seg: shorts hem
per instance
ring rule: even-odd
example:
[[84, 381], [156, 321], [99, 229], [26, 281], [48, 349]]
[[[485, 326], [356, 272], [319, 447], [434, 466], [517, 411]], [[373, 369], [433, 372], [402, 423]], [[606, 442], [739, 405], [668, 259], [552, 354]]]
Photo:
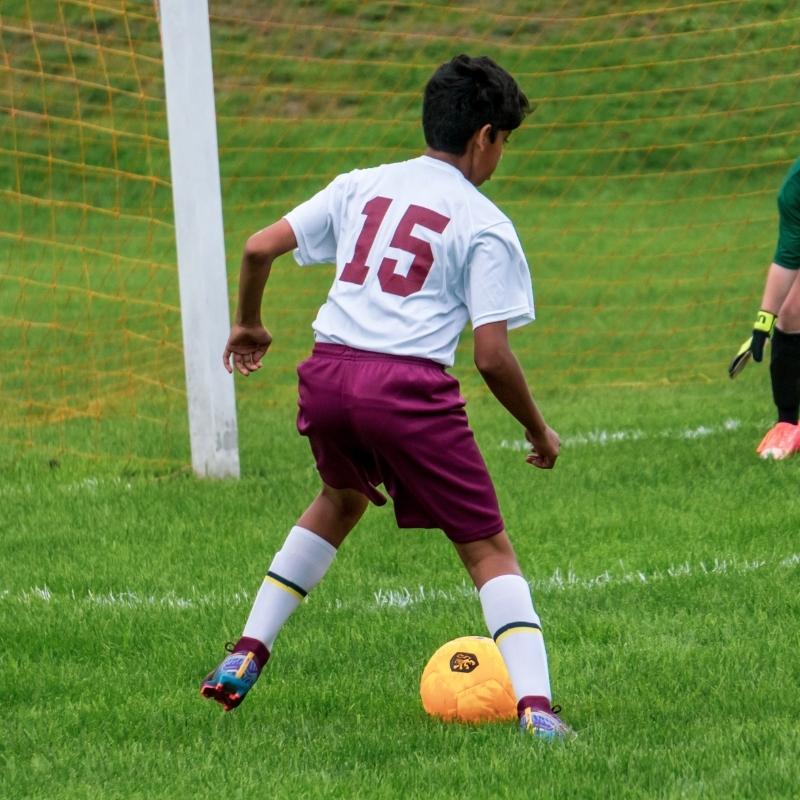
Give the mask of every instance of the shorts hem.
[[453, 533], [452, 535], [447, 531], [443, 529], [448, 539], [457, 544], [469, 543], [490, 538], [502, 532], [506, 528], [502, 522], [499, 527], [493, 526], [489, 529], [485, 529], [476, 533], [461, 534]]
[[434, 523], [424, 523], [416, 524], [406, 523], [402, 524], [397, 522], [398, 528], [403, 529], [412, 529], [416, 528], [428, 530], [441, 530], [449, 540], [455, 543], [468, 543], [489, 538], [500, 533], [505, 530], [505, 525], [502, 520], [498, 526], [496, 525], [473, 532], [464, 533], [457, 531], [449, 531]]
[[317, 473], [321, 481], [326, 485], [338, 491], [348, 490], [357, 491], [363, 495], [374, 505], [378, 507], [385, 506], [388, 501], [385, 495], [372, 484], [358, 482], [357, 486], [355, 481], [343, 481], [337, 480], [333, 481], [329, 480], [317, 469]]

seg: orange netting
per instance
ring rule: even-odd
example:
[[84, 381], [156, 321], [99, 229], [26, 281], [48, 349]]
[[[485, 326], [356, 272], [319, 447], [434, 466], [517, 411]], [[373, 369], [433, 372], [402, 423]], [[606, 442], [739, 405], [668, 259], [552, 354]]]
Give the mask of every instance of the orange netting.
[[[514, 343], [533, 375], [546, 372], [548, 386], [619, 386], [723, 380], [726, 361], [747, 331], [777, 234], [775, 195], [785, 169], [797, 156], [800, 13], [793, 5], [752, 0], [610, 4], [599, 0], [485, 3], [361, 2], [350, 0], [220, 2], [210, 5], [225, 223], [231, 287], [243, 241], [344, 170], [415, 156], [423, 145], [419, 121], [421, 89], [435, 66], [459, 52], [491, 55], [514, 74], [538, 108], [516, 135], [487, 193], [514, 219], [534, 270], [539, 323]], [[5, 0], [0, 23], [3, 203], [0, 231], [0, 428], [6, 452], [59, 458], [67, 454], [134, 464], [183, 465], [189, 458], [160, 39], [155, 7], [145, 0]], [[265, 311], [276, 337], [270, 387], [283, 399], [293, 392], [294, 365], [309, 350], [311, 321], [330, 281], [330, 270], [295, 270], [288, 259], [274, 273]]]

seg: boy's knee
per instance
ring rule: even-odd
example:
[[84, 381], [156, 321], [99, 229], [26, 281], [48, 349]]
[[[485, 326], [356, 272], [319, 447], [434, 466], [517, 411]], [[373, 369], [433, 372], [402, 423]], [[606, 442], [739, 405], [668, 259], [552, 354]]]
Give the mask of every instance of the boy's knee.
[[512, 546], [505, 530], [495, 536], [469, 543], [456, 544], [456, 550], [478, 589], [489, 580], [500, 575], [509, 574], [521, 574], [519, 566]]
[[324, 484], [322, 494], [334, 505], [341, 516], [354, 519], [356, 520], [362, 516], [369, 502], [367, 497], [361, 493], [355, 490], [347, 489], [339, 490]]

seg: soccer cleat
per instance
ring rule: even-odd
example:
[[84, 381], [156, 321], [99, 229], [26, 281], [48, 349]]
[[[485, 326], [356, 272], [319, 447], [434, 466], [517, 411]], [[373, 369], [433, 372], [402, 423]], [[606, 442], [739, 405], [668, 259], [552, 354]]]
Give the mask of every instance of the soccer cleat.
[[758, 446], [756, 451], [762, 459], [782, 460], [800, 451], [800, 427], [787, 422], [777, 422], [768, 432]]
[[565, 723], [557, 716], [560, 711], [560, 706], [552, 706], [548, 703], [535, 702], [531, 705], [525, 702], [530, 698], [522, 698], [518, 704], [519, 720], [519, 726], [521, 731], [532, 736], [550, 741], [576, 737], [576, 732]]
[[226, 712], [236, 708], [243, 700], [258, 678], [269, 657], [269, 652], [263, 643], [253, 638], [243, 637], [234, 645], [229, 643], [226, 647], [231, 652], [202, 682], [200, 692], [203, 697], [214, 700], [222, 705]]

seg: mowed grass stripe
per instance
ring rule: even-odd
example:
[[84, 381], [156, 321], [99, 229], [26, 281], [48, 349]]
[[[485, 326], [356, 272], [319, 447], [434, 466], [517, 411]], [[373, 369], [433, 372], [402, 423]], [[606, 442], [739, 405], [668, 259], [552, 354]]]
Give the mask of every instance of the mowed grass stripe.
[[[688, 561], [668, 565], [660, 569], [635, 569], [621, 562], [614, 568], [599, 569], [594, 575], [578, 575], [572, 568], [558, 569], [548, 578], [531, 577], [528, 582], [537, 594], [557, 593], [576, 590], [593, 591], [620, 584], [646, 589], [656, 583], [689, 579], [722, 579], [755, 571], [790, 570], [800, 568], [800, 551], [782, 557], [744, 560], [719, 557], [695, 563]], [[225, 595], [199, 594], [180, 596], [174, 592], [162, 595], [149, 593], [145, 590], [127, 588], [114, 591], [72, 590], [55, 593], [46, 586], [33, 586], [16, 592], [0, 588], [0, 604], [31, 606], [44, 605], [68, 605], [137, 610], [148, 607], [179, 612], [187, 609], [206, 608], [250, 607], [255, 593], [244, 588]], [[335, 612], [362, 612], [379, 608], [405, 608], [422, 605], [445, 605], [464, 602], [464, 598], [477, 598], [477, 592], [471, 584], [464, 582], [457, 585], [441, 586], [421, 585], [374, 588], [368, 596], [326, 598], [319, 603], [308, 600], [316, 607]]]

